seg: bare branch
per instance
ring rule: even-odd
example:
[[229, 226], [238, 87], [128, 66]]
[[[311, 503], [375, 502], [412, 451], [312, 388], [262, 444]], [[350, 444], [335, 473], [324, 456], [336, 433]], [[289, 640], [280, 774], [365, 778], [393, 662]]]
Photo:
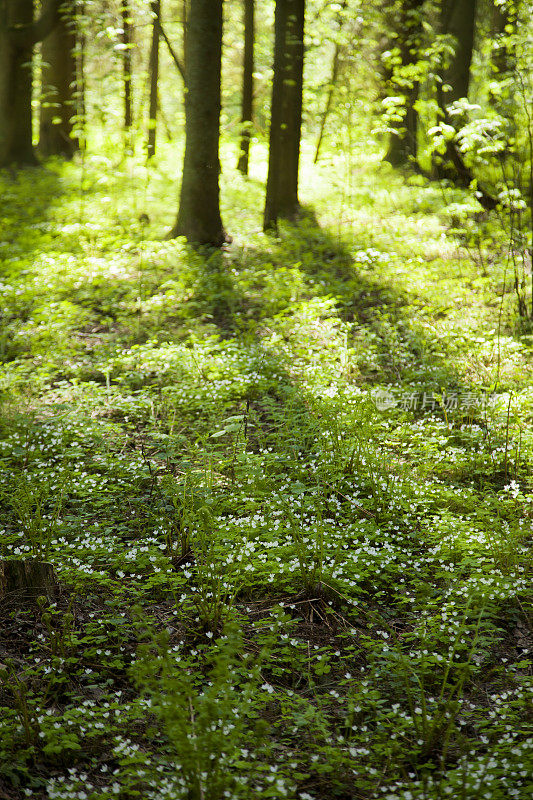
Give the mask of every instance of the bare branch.
[[159, 28], [160, 34], [164, 40], [166, 44], [170, 54], [184, 82], [185, 82], [185, 73], [184, 68], [179, 59], [167, 35], [160, 22], [159, 23]]

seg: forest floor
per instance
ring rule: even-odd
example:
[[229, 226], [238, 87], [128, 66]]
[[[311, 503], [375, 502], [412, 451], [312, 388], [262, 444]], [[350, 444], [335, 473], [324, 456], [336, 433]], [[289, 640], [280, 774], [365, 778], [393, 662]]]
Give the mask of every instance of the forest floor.
[[303, 168], [305, 212], [299, 225], [282, 225], [276, 238], [261, 233], [262, 174], [246, 180], [228, 168], [223, 174], [223, 218], [234, 240], [223, 252], [196, 252], [180, 241], [163, 240], [176, 212], [175, 160], [163, 159], [149, 172], [138, 162], [87, 156], [83, 165], [49, 162], [45, 169], [0, 175], [0, 463], [0, 558], [35, 558], [53, 563], [59, 594], [34, 603], [8, 595], [0, 606], [0, 798], [86, 800], [262, 798], [423, 800], [531, 797], [532, 754], [528, 711], [531, 683], [530, 555], [533, 512], [533, 335], [517, 321], [512, 269], [484, 236], [488, 225], [460, 194], [380, 166], [373, 144], [363, 141], [353, 158]]

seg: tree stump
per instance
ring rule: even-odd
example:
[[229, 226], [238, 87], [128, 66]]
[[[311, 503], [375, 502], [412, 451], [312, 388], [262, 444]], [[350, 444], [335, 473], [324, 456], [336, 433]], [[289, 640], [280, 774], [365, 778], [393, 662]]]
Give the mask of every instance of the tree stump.
[[54, 576], [53, 567], [50, 563], [40, 561], [36, 559], [23, 559], [19, 560], [0, 560], [0, 602], [22, 602], [34, 600], [40, 596], [44, 596], [48, 599], [54, 599], [58, 592], [58, 586]]

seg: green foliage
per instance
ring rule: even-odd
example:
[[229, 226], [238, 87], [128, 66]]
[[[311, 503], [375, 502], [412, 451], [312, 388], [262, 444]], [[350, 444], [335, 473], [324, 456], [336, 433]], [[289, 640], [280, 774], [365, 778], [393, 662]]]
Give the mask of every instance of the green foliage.
[[242, 752], [248, 741], [248, 731], [250, 724], [258, 715], [261, 705], [257, 692], [260, 676], [258, 663], [252, 666], [250, 657], [244, 660], [250, 664], [251, 674], [241, 667], [243, 643], [237, 626], [233, 623], [224, 628], [223, 634], [203, 656], [209, 666], [205, 679], [201, 681], [196, 665], [180, 652], [180, 647], [170, 647], [168, 635], [159, 634], [152, 644], [145, 646], [135, 669], [136, 680], [142, 691], [149, 699], [147, 706], [163, 726], [172, 755], [180, 765], [180, 774], [172, 779], [172, 793], [177, 797], [216, 799], [226, 796], [246, 796], [248, 777], [242, 768], [246, 766]]
[[[530, 332], [519, 324], [500, 248], [505, 240], [491, 219], [474, 219], [476, 206], [466, 193], [449, 188], [451, 201], [420, 175], [404, 180], [383, 165], [368, 135], [352, 153], [329, 157], [313, 174], [304, 152], [304, 194], [315, 209], [295, 225], [283, 224], [276, 239], [258, 233], [261, 184], [229, 172], [223, 176], [224, 217], [239, 238], [222, 253], [192, 251], [181, 241], [161, 241], [175, 197], [173, 166], [163, 153], [151, 172], [133, 158], [112, 171], [112, 158], [86, 154], [81, 184], [79, 164], [50, 164], [50, 171], [1, 177], [8, 241], [1, 246], [3, 335], [0, 430], [0, 556], [7, 559], [37, 556], [51, 561], [62, 590], [56, 602], [0, 607], [0, 789], [15, 797], [101, 800], [178, 797], [355, 797], [439, 800], [447, 796], [511, 798], [528, 792], [528, 625], [533, 397]], [[137, 221], [147, 207], [152, 221]]]

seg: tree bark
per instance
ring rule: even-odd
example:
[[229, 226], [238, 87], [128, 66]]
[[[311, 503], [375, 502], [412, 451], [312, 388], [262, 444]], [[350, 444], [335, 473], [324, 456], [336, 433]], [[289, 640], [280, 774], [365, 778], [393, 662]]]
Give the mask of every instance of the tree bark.
[[40, 596], [44, 596], [51, 600], [56, 596], [58, 588], [54, 575], [52, 564], [34, 559], [23, 559], [21, 560], [0, 560], [0, 601], [4, 602], [19, 603], [30, 600], [34, 600]]
[[32, 73], [31, 66], [34, 44], [49, 34], [57, 22], [58, 16], [59, 0], [48, 0], [39, 19], [33, 21], [33, 0], [4, 0], [0, 4], [0, 167], [20, 165], [34, 165], [38, 164], [32, 145]]
[[161, 6], [161, 0], [152, 0], [151, 5], [152, 17], [153, 21], [152, 26], [152, 34], [149, 64], [150, 88], [147, 155], [149, 159], [155, 155], [156, 151], [156, 142], [158, 95], [159, 63], [159, 49]]
[[3, 12], [6, 17], [0, 24], [0, 166], [16, 165], [36, 165], [37, 161], [32, 146], [32, 74], [31, 65], [33, 44], [12, 35], [12, 29], [21, 26], [29, 26], [33, 21], [33, 0], [12, 0], [4, 4]]
[[221, 218], [219, 203], [219, 139], [221, 100], [222, 0], [195, 0], [190, 6], [187, 22], [185, 64], [186, 84], [185, 105], [186, 125], [186, 140], [179, 210], [176, 223], [168, 237], [184, 236], [191, 243], [219, 246], [228, 240]]
[[[452, 127], [457, 128], [459, 120], [449, 115], [448, 108], [451, 104], [463, 97], [468, 97], [471, 65], [474, 41], [477, 0], [442, 0], [441, 13], [441, 33], [453, 37], [455, 45], [454, 52], [447, 65], [442, 71], [437, 87], [437, 100], [443, 121]], [[438, 178], [446, 178], [466, 187], [473, 181], [473, 175], [466, 165], [454, 142], [448, 142], [445, 155], [434, 159], [434, 169]]]
[[124, 127], [126, 143], [126, 149], [129, 150], [131, 145], [130, 138], [131, 129], [133, 122], [132, 91], [132, 27], [130, 3], [129, 0], [122, 0], [121, 5], [122, 30], [123, 58], [124, 111]]
[[244, 0], [244, 46], [243, 69], [241, 130], [240, 153], [237, 168], [243, 175], [248, 175], [249, 167], [249, 157], [253, 111], [253, 93], [254, 51], [255, 27], [254, 22], [255, 0]]
[[[509, 119], [513, 119], [516, 113], [515, 105], [513, 99], [513, 90], [516, 79], [515, 71], [517, 63], [515, 44], [512, 37], [516, 34], [518, 23], [518, 6], [510, 3], [504, 6], [498, 5], [492, 0], [491, 39], [492, 46], [491, 51], [491, 68], [492, 76], [500, 86], [500, 91], [490, 91], [489, 97], [491, 102], [499, 113], [505, 116]], [[503, 82], [508, 85], [501, 92]]]
[[76, 57], [76, 24], [74, 2], [63, 3], [59, 20], [52, 32], [43, 42], [42, 49], [43, 66], [39, 150], [44, 156], [57, 155], [70, 158], [79, 147], [79, 143], [72, 135], [76, 113], [77, 72]]
[[453, 36], [456, 44], [454, 54], [441, 76], [443, 81], [437, 85], [437, 91], [439, 106], [445, 111], [446, 107], [459, 99], [468, 95], [470, 80], [470, 71], [474, 41], [477, 0], [442, 0], [441, 17], [441, 33]]
[[[29, 22], [22, 22], [14, 20], [9, 24], [9, 18], [10, 14], [9, 10], [10, 6], [19, 4], [21, 6], [26, 3], [26, 0], [4, 0], [2, 12], [7, 15], [10, 37], [14, 44], [18, 46], [31, 47], [46, 38], [57, 23], [59, 15], [59, 11], [62, 0], [47, 0], [43, 5], [41, 15], [37, 20]], [[33, 0], [32, 1], [32, 19], [33, 17]]]
[[294, 219], [299, 213], [298, 182], [302, 113], [304, 46], [305, 0], [276, 0], [275, 22], [274, 69], [269, 150], [269, 162], [263, 225], [264, 230], [276, 229], [279, 218]]
[[85, 0], [78, 0], [77, 9], [78, 24], [77, 29], [76, 68], [77, 100], [77, 125], [80, 132], [79, 139], [79, 145], [80, 149], [84, 149], [86, 145], [86, 125], [87, 121], [86, 106], [86, 88], [85, 65], [86, 39], [85, 30]]
[[394, 71], [391, 76], [390, 87], [394, 94], [400, 94], [404, 100], [404, 114], [403, 119], [392, 122], [393, 131], [390, 135], [388, 149], [384, 159], [389, 162], [392, 166], [399, 167], [415, 163], [418, 155], [417, 139], [418, 133], [418, 116], [415, 106], [419, 92], [419, 82], [401, 74], [401, 70], [405, 70], [414, 65], [419, 57], [420, 40], [422, 35], [422, 22], [421, 11], [425, 0], [402, 0], [395, 23], [395, 28], [398, 34], [396, 40], [401, 62], [399, 75], [395, 78]]
[[411, 165], [416, 163], [418, 154], [418, 115], [414, 107], [415, 102], [418, 98], [418, 83], [412, 87], [410, 93], [405, 96], [405, 115], [401, 122], [395, 125], [395, 130], [390, 135], [388, 146], [384, 159], [394, 167], [401, 167]]
[[[457, 130], [462, 121], [456, 115], [450, 116], [448, 109], [451, 104], [462, 98], [468, 98], [471, 64], [474, 44], [477, 6], [477, 0], [442, 0], [441, 13], [441, 33], [453, 36], [455, 43], [455, 51], [449, 63], [442, 72], [440, 81], [437, 85], [437, 98], [442, 118], [446, 124]], [[445, 154], [439, 157], [434, 157], [433, 170], [436, 178], [444, 178], [466, 188], [471, 185], [475, 177], [465, 161], [454, 140], [448, 142]], [[485, 209], [492, 210], [497, 206], [497, 200], [478, 183], [476, 196], [479, 202]]]

